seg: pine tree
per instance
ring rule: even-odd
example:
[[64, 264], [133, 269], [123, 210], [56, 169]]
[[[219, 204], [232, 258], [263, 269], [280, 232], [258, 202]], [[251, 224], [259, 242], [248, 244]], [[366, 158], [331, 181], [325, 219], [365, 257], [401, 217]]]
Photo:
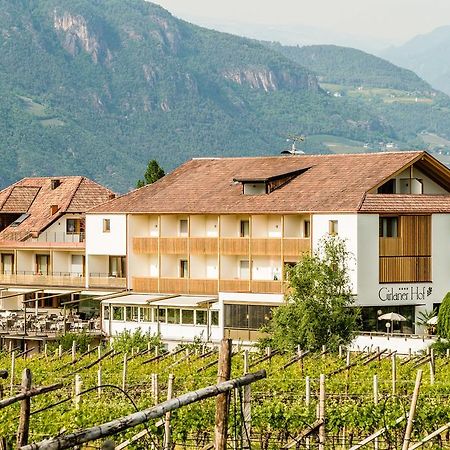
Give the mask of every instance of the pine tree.
[[153, 159], [149, 161], [146, 170], [144, 174], [144, 180], [139, 179], [135, 187], [140, 188], [146, 185], [151, 184], [163, 177], [165, 174], [164, 170], [162, 169], [157, 161]]

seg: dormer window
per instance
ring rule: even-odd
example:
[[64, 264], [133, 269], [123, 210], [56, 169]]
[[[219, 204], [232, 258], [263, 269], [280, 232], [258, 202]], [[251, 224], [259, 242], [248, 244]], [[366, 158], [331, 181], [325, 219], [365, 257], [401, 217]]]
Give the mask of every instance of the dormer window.
[[233, 179], [234, 184], [242, 184], [242, 193], [245, 195], [260, 195], [269, 194], [277, 189], [281, 188], [299, 175], [308, 170], [308, 167], [285, 173], [271, 174], [265, 174], [268, 176], [237, 177]]
[[243, 191], [244, 195], [262, 195], [267, 193], [267, 188], [266, 183], [262, 182], [257, 182], [259, 183], [244, 183], [243, 186]]

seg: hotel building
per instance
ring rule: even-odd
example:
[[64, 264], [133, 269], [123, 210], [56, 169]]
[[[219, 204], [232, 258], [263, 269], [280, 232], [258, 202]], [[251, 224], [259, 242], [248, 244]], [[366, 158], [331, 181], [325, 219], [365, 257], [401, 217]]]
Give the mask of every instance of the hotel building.
[[[85, 290], [87, 275], [90, 275], [90, 284], [95, 292], [102, 289], [121, 288], [126, 286], [125, 279], [117, 278], [107, 267], [103, 273], [87, 274], [85, 260], [85, 214], [86, 210], [114, 198], [115, 193], [83, 176], [51, 178], [25, 178], [10, 186], [0, 192], [0, 311], [15, 313], [24, 310], [24, 301], [29, 303], [29, 308], [37, 313], [52, 312], [60, 314], [61, 302], [73, 301], [91, 296]], [[92, 305], [86, 305], [87, 311], [92, 310]], [[78, 303], [74, 308], [79, 309]], [[9, 331], [2, 328], [3, 332]]]
[[225, 337], [250, 341], [257, 339], [259, 327], [270, 318], [272, 309], [282, 303], [286, 282], [286, 267], [295, 264], [304, 254], [316, 250], [320, 239], [328, 234], [336, 234], [345, 240], [352, 257], [349, 263], [352, 290], [362, 311], [363, 329], [369, 331], [386, 331], [385, 323], [377, 317], [392, 310], [405, 316], [407, 321], [394, 324], [394, 330], [412, 334], [421, 331], [415, 324], [418, 313], [438, 306], [450, 288], [450, 170], [424, 151], [338, 155], [307, 155], [243, 158], [201, 158], [187, 162], [157, 182], [107, 202], [89, 211], [86, 216], [86, 287], [95, 287], [97, 279], [93, 274], [114, 270], [118, 278], [126, 280], [128, 295], [103, 301], [103, 328], [110, 334], [139, 327], [153, 332], [160, 331], [167, 341], [187, 340], [199, 335], [214, 340]]

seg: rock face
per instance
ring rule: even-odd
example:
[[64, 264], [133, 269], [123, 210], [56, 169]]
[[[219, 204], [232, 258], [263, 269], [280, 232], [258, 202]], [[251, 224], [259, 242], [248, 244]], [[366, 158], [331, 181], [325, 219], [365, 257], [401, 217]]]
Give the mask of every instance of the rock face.
[[275, 91], [282, 89], [293, 90], [302, 89], [306, 89], [315, 91], [319, 89], [316, 77], [303, 74], [296, 74], [280, 70], [275, 71], [265, 68], [251, 68], [241, 69], [237, 69], [227, 69], [222, 72], [222, 76], [226, 79], [234, 82], [240, 85], [247, 85], [254, 89], [260, 89], [266, 92]]
[[66, 51], [75, 57], [80, 51], [84, 51], [91, 55], [92, 59], [96, 64], [100, 62], [110, 62], [112, 58], [112, 54], [107, 45], [103, 41], [97, 30], [93, 31], [89, 27], [86, 19], [80, 15], [73, 15], [66, 12], [59, 14], [55, 9], [54, 14], [54, 29], [62, 32], [64, 37], [62, 44]]

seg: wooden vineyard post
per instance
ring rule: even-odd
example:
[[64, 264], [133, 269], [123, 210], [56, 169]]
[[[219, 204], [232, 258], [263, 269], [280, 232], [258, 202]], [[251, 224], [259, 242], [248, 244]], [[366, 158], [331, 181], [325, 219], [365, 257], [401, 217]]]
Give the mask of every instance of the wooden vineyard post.
[[[243, 423], [244, 427], [243, 434], [243, 449], [251, 449], [251, 387], [252, 386], [248, 385], [243, 387]], [[247, 375], [249, 371], [249, 351], [244, 349], [244, 375]]]
[[326, 399], [325, 384], [325, 375], [321, 373], [320, 378], [319, 401], [319, 420], [322, 422], [319, 428], [319, 443], [318, 450], [325, 450], [325, 442], [326, 438], [325, 431], [325, 403]]
[[61, 358], [62, 356], [63, 351], [62, 350], [62, 345], [59, 345], [58, 348], [58, 357]]
[[[170, 450], [171, 446], [171, 430], [170, 426], [171, 412], [167, 412], [165, 415], [164, 428], [164, 450]], [[173, 395], [173, 388], [174, 374], [169, 374], [168, 382], [167, 395], [167, 399], [168, 401], [172, 399]]]
[[13, 394], [14, 389], [14, 385], [15, 359], [15, 352], [14, 350], [11, 354], [11, 360], [10, 387], [10, 396], [14, 395]]
[[[21, 400], [20, 407], [20, 412], [19, 425], [17, 433], [17, 448], [28, 444], [29, 427], [31, 407], [31, 401], [29, 397]], [[32, 378], [30, 369], [24, 369], [22, 376], [22, 393], [25, 393], [31, 389]]]
[[408, 450], [412, 431], [413, 427], [413, 423], [415, 415], [417, 403], [418, 398], [419, 394], [423, 371], [420, 368], [417, 373], [415, 387], [412, 398], [410, 407], [410, 411], [408, 416], [407, 425], [404, 437], [403, 443], [402, 450]]
[[76, 358], [76, 342], [74, 339], [72, 342], [71, 357], [72, 355], [72, 362], [74, 362]]
[[44, 356], [47, 360], [48, 352], [48, 345], [46, 342], [44, 345]]
[[123, 362], [122, 381], [122, 390], [124, 390], [125, 392], [126, 386], [127, 368], [127, 353], [124, 353]]
[[74, 399], [75, 407], [77, 410], [80, 409], [81, 399], [81, 389], [82, 385], [81, 376], [78, 374], [76, 374], [75, 377], [75, 394]]
[[430, 354], [430, 359], [429, 363], [430, 371], [430, 385], [434, 385], [435, 381], [435, 366], [434, 349], [431, 349]]
[[[308, 376], [306, 376], [305, 383], [305, 403], [308, 408], [310, 406], [311, 396], [311, 388], [310, 377]], [[308, 436], [306, 439], [306, 449], [309, 450], [310, 446], [310, 439]]]
[[100, 363], [97, 373], [97, 382], [98, 390], [97, 388], [98, 397], [101, 397], [102, 393], [102, 370], [101, 365]]
[[100, 343], [98, 347], [97, 346], [98, 359], [101, 358], [102, 354], [102, 349]]
[[[378, 376], [375, 374], [373, 377], [373, 397], [374, 405], [377, 406], [379, 401], [378, 379]], [[374, 445], [374, 450], [378, 450], [378, 438], [375, 438]]]
[[[228, 392], [217, 395], [216, 400], [215, 429], [215, 443], [214, 450], [226, 450], [228, 426], [229, 403], [230, 395]], [[221, 383], [230, 379], [231, 369], [231, 345], [232, 343], [230, 339], [223, 339], [221, 343], [218, 365], [218, 383]]]
[[158, 375], [157, 373], [153, 373], [151, 374], [152, 386], [152, 394], [154, 401], [154, 405], [157, 405], [159, 402], [159, 390], [158, 379]]
[[396, 380], [397, 376], [396, 371], [396, 353], [394, 352], [391, 357], [392, 365], [392, 395], [396, 395]]

